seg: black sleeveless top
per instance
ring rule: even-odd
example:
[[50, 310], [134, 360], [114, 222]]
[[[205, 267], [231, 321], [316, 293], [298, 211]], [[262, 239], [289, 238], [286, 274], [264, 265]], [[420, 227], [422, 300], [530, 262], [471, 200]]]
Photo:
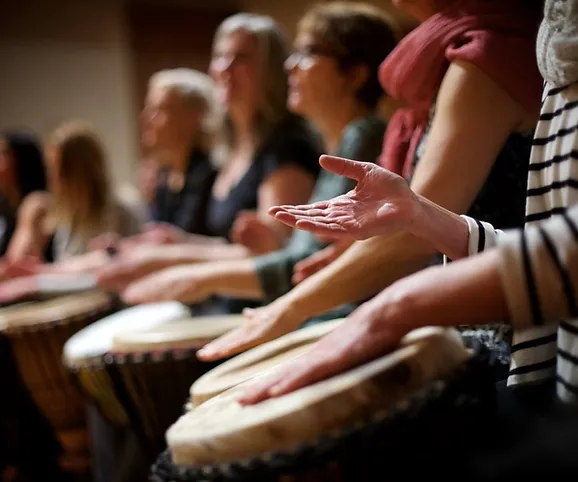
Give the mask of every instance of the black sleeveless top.
[[313, 134], [302, 119], [291, 116], [279, 124], [256, 152], [250, 167], [225, 199], [217, 199], [210, 194], [207, 205], [206, 220], [206, 234], [230, 239], [230, 230], [238, 214], [244, 210], [255, 210], [258, 206], [258, 193], [260, 185], [269, 175], [282, 166], [289, 163], [299, 166], [317, 177], [320, 168], [318, 162], [320, 151]]
[[16, 212], [6, 198], [0, 193], [0, 257], [5, 255], [16, 226]]
[[207, 234], [205, 223], [207, 204], [211, 189], [216, 175], [216, 171], [207, 155], [200, 151], [196, 150], [191, 153], [183, 187], [180, 191], [171, 191], [167, 184], [168, 170], [161, 172], [154, 203], [152, 207], [153, 221], [169, 223], [175, 225], [189, 233], [196, 234]]
[[[317, 177], [320, 169], [318, 161], [321, 152], [320, 143], [304, 120], [299, 117], [291, 115], [277, 126], [263, 143], [254, 156], [252, 165], [225, 199], [216, 199], [210, 194], [206, 212], [206, 234], [230, 239], [230, 230], [237, 215], [244, 210], [255, 210], [258, 206], [258, 190], [263, 181], [276, 170], [285, 164], [291, 164], [300, 166]], [[259, 301], [219, 296], [215, 296], [203, 303], [189, 306], [193, 314], [226, 314], [239, 313], [246, 307], [256, 307], [261, 305]]]

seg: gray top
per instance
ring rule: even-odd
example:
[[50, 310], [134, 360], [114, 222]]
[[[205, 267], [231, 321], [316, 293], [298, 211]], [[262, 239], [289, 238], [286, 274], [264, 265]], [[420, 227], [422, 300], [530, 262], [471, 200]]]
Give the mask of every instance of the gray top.
[[70, 228], [66, 226], [60, 226], [55, 230], [53, 245], [53, 251], [54, 261], [57, 262], [67, 257], [80, 255], [86, 253], [89, 241], [95, 237], [108, 232], [112, 232], [116, 233], [122, 237], [130, 236], [139, 233], [142, 227], [143, 219], [140, 219], [139, 214], [124, 203], [120, 201], [116, 201], [113, 205], [106, 219], [102, 222], [100, 226], [95, 226], [92, 232], [88, 236], [71, 232]]
[[[305, 231], [295, 230], [287, 245], [284, 249], [255, 258], [257, 271], [267, 303], [283, 295], [293, 288], [291, 280], [295, 264], [323, 248], [326, 244], [322, 243], [313, 235]], [[353, 121], [346, 128], [336, 155], [350, 159], [371, 162], [375, 162], [380, 154], [385, 130], [385, 122], [377, 117], [368, 117]], [[310, 203], [329, 199], [345, 193], [354, 187], [354, 182], [347, 178], [321, 170]]]
[[537, 43], [537, 60], [541, 74], [548, 83], [556, 87], [563, 87], [578, 81], [578, 0], [545, 0], [545, 15], [538, 34]]

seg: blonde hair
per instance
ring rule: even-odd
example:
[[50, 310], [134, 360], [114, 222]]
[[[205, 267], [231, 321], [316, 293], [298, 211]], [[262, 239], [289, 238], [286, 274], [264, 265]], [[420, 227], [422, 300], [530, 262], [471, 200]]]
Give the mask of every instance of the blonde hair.
[[[287, 107], [288, 78], [284, 68], [284, 63], [289, 54], [289, 43], [279, 24], [269, 16], [250, 13], [239, 13], [225, 19], [218, 28], [214, 38], [213, 50], [221, 39], [236, 32], [244, 32], [254, 37], [257, 47], [260, 67], [259, 71], [261, 78], [259, 83], [262, 94], [257, 107], [256, 123], [254, 129], [257, 135], [257, 141], [261, 142], [273, 129], [275, 125], [289, 114]], [[235, 135], [230, 118], [226, 117], [224, 125], [225, 142], [228, 148], [233, 144]]]
[[149, 81], [149, 89], [163, 88], [177, 93], [185, 106], [200, 112], [202, 117], [200, 131], [198, 135], [198, 142], [200, 147], [209, 152], [214, 143], [215, 137], [222, 124], [222, 114], [218, 108], [214, 83], [208, 75], [193, 69], [185, 68], [161, 70], [152, 75]]
[[101, 229], [106, 221], [110, 209], [111, 191], [104, 149], [94, 130], [86, 123], [74, 121], [59, 126], [49, 137], [48, 144], [58, 151], [58, 161], [56, 165], [55, 177], [57, 181], [53, 191], [54, 205], [54, 218], [57, 225], [64, 224], [74, 233], [89, 236], [97, 229]]

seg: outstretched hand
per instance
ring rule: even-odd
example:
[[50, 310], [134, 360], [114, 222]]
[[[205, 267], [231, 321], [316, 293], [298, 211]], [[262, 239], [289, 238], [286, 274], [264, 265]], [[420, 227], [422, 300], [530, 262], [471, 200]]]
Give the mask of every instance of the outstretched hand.
[[345, 176], [358, 182], [355, 188], [347, 193], [329, 200], [307, 205], [274, 207], [269, 210], [269, 214], [279, 221], [293, 227], [311, 232], [319, 236], [329, 236], [333, 238], [345, 238], [364, 239], [379, 235], [389, 234], [408, 229], [414, 221], [420, 209], [419, 198], [411, 190], [404, 178], [371, 163], [355, 161], [337, 157], [324, 155], [320, 159], [321, 166], [327, 171]]

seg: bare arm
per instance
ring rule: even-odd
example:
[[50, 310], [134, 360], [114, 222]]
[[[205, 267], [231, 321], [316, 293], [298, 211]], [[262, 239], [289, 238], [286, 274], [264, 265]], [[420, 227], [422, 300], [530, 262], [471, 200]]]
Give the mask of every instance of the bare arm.
[[[454, 213], [463, 213], [467, 211], [483, 185], [493, 164], [508, 136], [520, 126], [529, 114], [479, 69], [467, 64], [452, 64], [448, 70], [439, 93], [435, 115], [425, 151], [417, 167], [411, 186], [416, 193]], [[303, 282], [283, 298], [289, 307], [300, 311], [299, 316], [306, 318], [331, 309], [344, 303], [358, 301], [374, 294], [395, 281], [423, 267], [437, 250], [431, 245], [406, 232], [394, 235], [374, 238], [356, 243], [332, 264]], [[461, 224], [454, 223], [459, 227], [457, 241], [449, 243], [457, 246], [457, 254], [463, 254], [464, 236], [467, 232]]]
[[7, 252], [7, 258], [14, 261], [22, 259], [26, 257], [33, 257], [39, 259], [43, 258], [44, 251], [48, 242], [50, 235], [47, 225], [48, 216], [51, 206], [51, 196], [47, 193], [36, 192], [29, 195], [24, 199], [18, 211], [16, 230], [10, 242]]
[[[276, 170], [264, 180], [259, 188], [258, 197], [258, 207], [257, 214], [259, 219], [270, 229], [266, 230], [260, 229], [257, 235], [262, 239], [255, 241], [262, 249], [255, 251], [260, 254], [272, 251], [282, 247], [285, 239], [291, 232], [290, 228], [274, 221], [267, 213], [271, 207], [281, 204], [305, 202], [309, 197], [313, 189], [315, 180], [311, 174], [294, 165], [287, 165]], [[237, 243], [226, 244], [206, 243], [196, 243], [193, 238], [188, 238], [188, 246], [182, 246], [181, 253], [184, 262], [231, 260], [247, 258], [256, 253], [248, 246]]]

